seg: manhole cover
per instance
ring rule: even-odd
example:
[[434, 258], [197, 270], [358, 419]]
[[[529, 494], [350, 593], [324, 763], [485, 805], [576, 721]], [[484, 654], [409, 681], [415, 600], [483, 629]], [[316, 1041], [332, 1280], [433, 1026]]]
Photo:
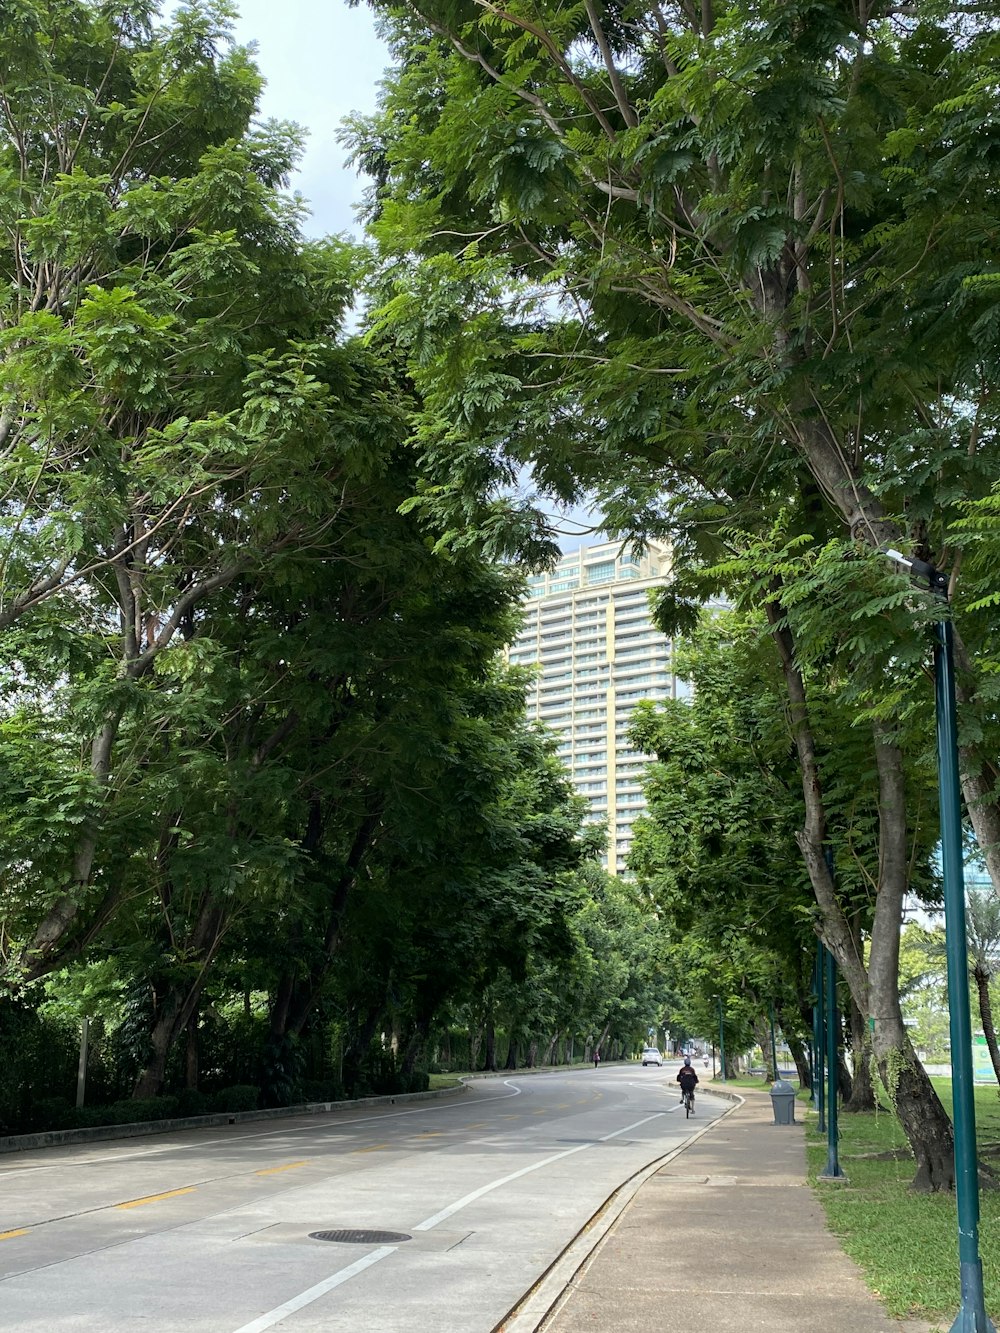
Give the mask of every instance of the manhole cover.
[[390, 1231], [355, 1229], [340, 1229], [319, 1231], [309, 1234], [309, 1238], [331, 1242], [362, 1244], [389, 1244], [409, 1241], [412, 1237], [408, 1234]]

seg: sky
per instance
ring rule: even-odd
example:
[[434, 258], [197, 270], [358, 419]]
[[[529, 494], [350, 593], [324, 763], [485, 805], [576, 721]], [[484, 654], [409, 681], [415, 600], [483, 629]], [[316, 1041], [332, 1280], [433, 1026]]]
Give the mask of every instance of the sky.
[[240, 12], [235, 34], [240, 43], [257, 43], [256, 62], [267, 82], [261, 108], [261, 117], [296, 121], [310, 132], [302, 168], [291, 185], [308, 199], [313, 215], [305, 229], [314, 236], [358, 229], [351, 208], [360, 201], [365, 180], [344, 165], [346, 150], [335, 140], [342, 119], [353, 112], [371, 113], [376, 107], [379, 80], [388, 62], [388, 52], [376, 35], [374, 15], [364, 3], [350, 9], [342, 0], [238, 0]]

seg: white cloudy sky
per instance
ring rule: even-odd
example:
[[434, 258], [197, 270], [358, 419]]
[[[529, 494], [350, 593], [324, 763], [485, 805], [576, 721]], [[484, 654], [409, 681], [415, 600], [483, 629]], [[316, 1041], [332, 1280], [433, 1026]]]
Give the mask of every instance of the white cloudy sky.
[[257, 43], [256, 61], [267, 81], [261, 112], [264, 117], [294, 120], [309, 130], [308, 149], [294, 185], [310, 202], [314, 214], [308, 230], [317, 235], [355, 229], [352, 207], [360, 198], [364, 182], [344, 164], [345, 150], [335, 139], [342, 118], [355, 111], [370, 112], [376, 107], [377, 85], [389, 58], [375, 33], [374, 15], [364, 3], [350, 9], [342, 0], [239, 0], [240, 16], [235, 33], [240, 43]]

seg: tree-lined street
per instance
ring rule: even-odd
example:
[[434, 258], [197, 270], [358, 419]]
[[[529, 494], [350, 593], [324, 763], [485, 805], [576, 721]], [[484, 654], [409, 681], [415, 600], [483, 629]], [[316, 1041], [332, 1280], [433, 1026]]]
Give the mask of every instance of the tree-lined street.
[[[491, 1330], [620, 1183], [720, 1115], [728, 1103], [708, 1094], [699, 1100], [697, 1117], [685, 1122], [673, 1084], [674, 1069], [629, 1066], [480, 1081], [452, 1100], [345, 1110], [324, 1116], [37, 1152], [0, 1160], [6, 1231], [0, 1242], [0, 1278], [5, 1325], [23, 1330], [98, 1328], [114, 1333], [142, 1326], [158, 1333], [184, 1329], [252, 1333], [277, 1324], [289, 1329]], [[311, 1231], [357, 1228], [404, 1233], [412, 1240], [347, 1244], [312, 1241]], [[294, 1313], [279, 1310], [319, 1286], [324, 1289]]]

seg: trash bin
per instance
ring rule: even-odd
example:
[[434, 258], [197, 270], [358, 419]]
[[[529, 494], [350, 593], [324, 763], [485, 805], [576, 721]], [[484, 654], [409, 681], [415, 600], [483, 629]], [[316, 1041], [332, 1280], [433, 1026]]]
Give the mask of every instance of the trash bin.
[[796, 1094], [791, 1084], [782, 1079], [778, 1079], [771, 1087], [770, 1092], [774, 1115], [774, 1124], [782, 1125], [795, 1123], [794, 1106]]

